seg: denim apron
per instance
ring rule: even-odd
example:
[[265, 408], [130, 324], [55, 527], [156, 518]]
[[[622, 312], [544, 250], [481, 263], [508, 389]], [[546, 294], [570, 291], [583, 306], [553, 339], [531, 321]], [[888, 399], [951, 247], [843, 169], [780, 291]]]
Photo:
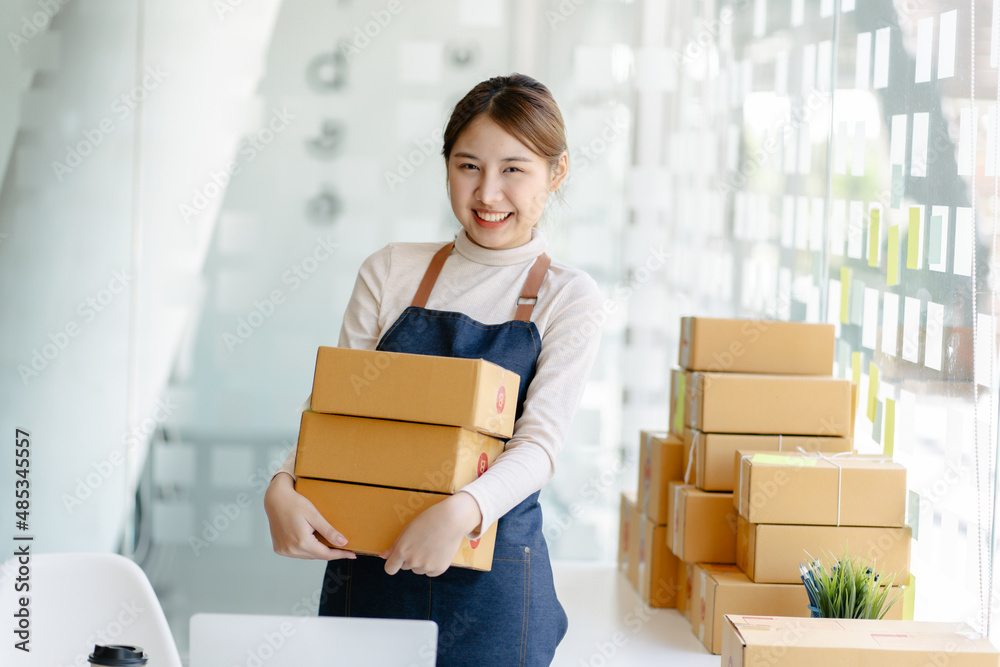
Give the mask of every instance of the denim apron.
[[[361, 555], [355, 560], [330, 560], [325, 573], [319, 608], [319, 615], [434, 620], [439, 625], [437, 666], [548, 666], [568, 626], [566, 615], [556, 596], [546, 543], [542, 533], [542, 517], [537, 491], [499, 519], [492, 569], [488, 572], [452, 567], [434, 579], [405, 570], [387, 576], [382, 558]], [[541, 337], [530, 316], [550, 261], [546, 254], [540, 255], [530, 270], [516, 308], [515, 319], [498, 325], [485, 325], [461, 313], [431, 310], [424, 307], [443, 265], [455, 243], [448, 244], [435, 254], [411, 303], [379, 342], [377, 350], [466, 358], [483, 358], [520, 375], [516, 412], [519, 417], [541, 347]]]

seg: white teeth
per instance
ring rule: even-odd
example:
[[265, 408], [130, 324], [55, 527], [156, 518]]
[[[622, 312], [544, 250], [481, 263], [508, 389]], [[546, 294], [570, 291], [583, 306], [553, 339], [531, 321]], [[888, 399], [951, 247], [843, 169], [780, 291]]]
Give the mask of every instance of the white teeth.
[[487, 213], [479, 211], [476, 211], [476, 214], [482, 219], [489, 222], [498, 222], [504, 219], [510, 215], [510, 213]]

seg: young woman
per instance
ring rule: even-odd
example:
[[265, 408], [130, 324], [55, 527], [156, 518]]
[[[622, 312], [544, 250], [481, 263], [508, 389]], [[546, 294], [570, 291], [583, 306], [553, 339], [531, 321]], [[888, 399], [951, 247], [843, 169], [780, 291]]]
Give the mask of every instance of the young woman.
[[[602, 299], [594, 281], [586, 273], [547, 258], [545, 236], [535, 228], [550, 196], [566, 181], [569, 165], [562, 117], [547, 87], [527, 76], [515, 74], [481, 82], [456, 105], [445, 132], [443, 149], [452, 209], [462, 228], [453, 243], [390, 244], [364, 261], [344, 318], [339, 346], [490, 360], [520, 375], [515, 429], [503, 453], [482, 477], [414, 518], [380, 559], [324, 546], [314, 535], [314, 530], [338, 546], [350, 546], [350, 535], [341, 536], [293, 486], [294, 452], [271, 481], [265, 500], [275, 552], [284, 556], [328, 559], [320, 615], [431, 619], [439, 624], [438, 665], [548, 665], [567, 628], [567, 618], [555, 594], [538, 499], [539, 491], [551, 477], [596, 355]], [[464, 536], [476, 539], [495, 521], [499, 521], [491, 572], [448, 567]]]

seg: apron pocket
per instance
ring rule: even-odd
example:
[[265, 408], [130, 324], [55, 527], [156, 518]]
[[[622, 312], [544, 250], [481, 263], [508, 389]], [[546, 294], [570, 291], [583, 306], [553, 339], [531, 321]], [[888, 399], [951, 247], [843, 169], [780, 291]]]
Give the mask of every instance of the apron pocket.
[[[529, 571], [530, 550], [524, 546], [504, 545], [495, 545], [492, 568], [490, 572], [457, 571], [457, 586], [440, 586], [432, 580], [432, 594], [436, 620], [439, 626], [439, 665], [517, 666], [524, 664], [529, 620], [530, 584]], [[490, 646], [488, 654], [482, 654], [482, 646]]]

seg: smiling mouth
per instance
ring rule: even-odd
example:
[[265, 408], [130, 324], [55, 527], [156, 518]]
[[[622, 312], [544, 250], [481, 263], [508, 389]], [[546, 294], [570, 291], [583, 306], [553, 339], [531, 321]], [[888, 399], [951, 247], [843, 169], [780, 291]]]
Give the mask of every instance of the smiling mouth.
[[474, 216], [479, 224], [489, 226], [498, 226], [504, 222], [514, 214], [511, 212], [493, 212], [481, 211], [473, 209]]

